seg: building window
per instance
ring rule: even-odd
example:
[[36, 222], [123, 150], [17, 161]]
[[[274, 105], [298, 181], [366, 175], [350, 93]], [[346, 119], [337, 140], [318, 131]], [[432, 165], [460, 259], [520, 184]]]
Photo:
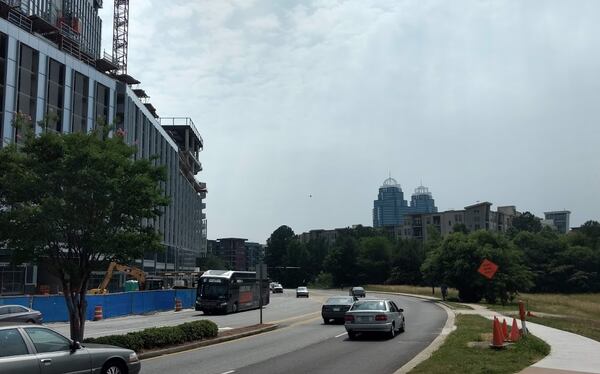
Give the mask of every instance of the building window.
[[4, 142], [4, 135], [2, 132], [3, 128], [4, 110], [5, 86], [6, 57], [7, 51], [7, 39], [6, 35], [0, 33], [0, 137], [3, 143], [0, 143], [0, 148]]
[[72, 122], [72, 132], [87, 132], [88, 101], [88, 78], [82, 74], [74, 71], [73, 88]]
[[[17, 111], [21, 113], [29, 121], [31, 121], [31, 130], [33, 130], [33, 125], [35, 118], [37, 91], [38, 52], [24, 44], [20, 44], [18, 72]], [[15, 131], [16, 142], [21, 142], [24, 129], [17, 129]]]
[[96, 83], [95, 90], [95, 122], [101, 122], [107, 124], [108, 122], [109, 95], [109, 88], [99, 83]]
[[57, 132], [62, 132], [63, 107], [64, 97], [65, 66], [62, 64], [52, 59], [48, 59], [47, 86], [46, 115], [47, 127]]

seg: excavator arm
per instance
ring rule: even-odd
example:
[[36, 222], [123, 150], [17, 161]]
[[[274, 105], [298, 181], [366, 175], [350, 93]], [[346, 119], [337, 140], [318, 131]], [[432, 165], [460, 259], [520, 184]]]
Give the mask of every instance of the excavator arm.
[[111, 262], [103, 280], [98, 288], [89, 290], [88, 293], [91, 294], [104, 294], [108, 293], [107, 288], [110, 281], [115, 270], [123, 272], [136, 279], [139, 283], [140, 290], [145, 289], [145, 284], [146, 276], [144, 271], [138, 268], [119, 264]]

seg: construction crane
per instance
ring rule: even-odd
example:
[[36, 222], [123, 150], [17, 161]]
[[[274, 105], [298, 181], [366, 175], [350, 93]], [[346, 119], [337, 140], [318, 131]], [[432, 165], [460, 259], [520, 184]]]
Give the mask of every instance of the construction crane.
[[144, 271], [140, 269], [135, 267], [118, 264], [114, 262], [111, 262], [103, 280], [98, 288], [89, 290], [88, 293], [91, 294], [104, 294], [108, 293], [107, 287], [112, 277], [114, 270], [123, 272], [136, 279], [139, 283], [139, 289], [141, 290], [145, 289], [146, 275]]
[[113, 58], [118, 67], [117, 74], [127, 74], [128, 37], [129, 2], [129, 0], [114, 0], [113, 36]]

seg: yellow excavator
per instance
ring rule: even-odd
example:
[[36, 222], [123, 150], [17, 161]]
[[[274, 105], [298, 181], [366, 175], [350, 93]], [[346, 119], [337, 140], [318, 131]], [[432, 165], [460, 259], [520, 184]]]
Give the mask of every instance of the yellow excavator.
[[114, 271], [121, 271], [134, 278], [138, 281], [140, 290], [144, 290], [146, 279], [146, 275], [144, 271], [138, 268], [130, 266], [122, 265], [115, 262], [111, 262], [103, 280], [98, 288], [88, 290], [88, 294], [95, 295], [100, 294], [100, 295], [108, 293], [107, 287], [112, 277]]

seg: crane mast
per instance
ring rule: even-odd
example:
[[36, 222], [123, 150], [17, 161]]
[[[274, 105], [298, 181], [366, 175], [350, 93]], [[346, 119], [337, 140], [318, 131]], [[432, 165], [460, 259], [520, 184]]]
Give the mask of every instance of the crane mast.
[[128, 35], [129, 4], [129, 0], [114, 0], [114, 7], [113, 32], [113, 58], [118, 66], [117, 74], [127, 74]]

